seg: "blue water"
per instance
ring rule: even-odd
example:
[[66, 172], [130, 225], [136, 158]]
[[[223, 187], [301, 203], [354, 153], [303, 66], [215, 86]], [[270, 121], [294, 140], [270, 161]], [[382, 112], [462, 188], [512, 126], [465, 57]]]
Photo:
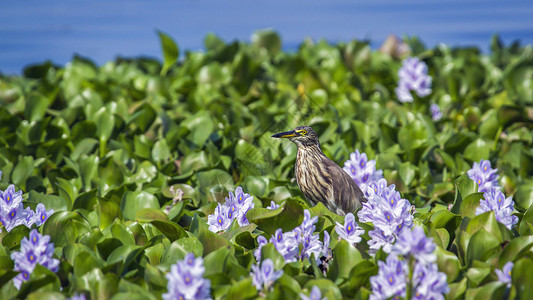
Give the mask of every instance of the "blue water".
[[155, 1], [127, 0], [59, 1], [18, 0], [14, 1], [3, 1], [0, 7], [0, 72], [7, 74], [20, 74], [25, 65], [51, 60], [62, 65], [69, 61], [74, 53], [89, 57], [100, 65], [119, 56], [146, 56], [161, 57], [156, 30], [161, 30], [171, 35], [178, 43], [181, 50], [198, 50], [203, 48], [203, 39], [207, 33], [215, 33], [226, 41], [239, 40], [249, 41], [252, 33], [258, 29], [271, 28], [279, 32], [282, 38], [284, 50], [294, 50], [306, 37], [315, 40], [324, 38], [332, 42], [354, 39], [370, 39], [376, 48], [391, 33], [401, 36], [405, 34], [419, 36], [429, 48], [441, 42], [454, 46], [476, 46], [488, 52], [491, 36], [498, 32], [506, 44], [519, 39], [522, 44], [533, 44], [533, 1], [457, 0], [444, 1], [428, 0], [338, 0], [334, 1], [318, 0], [165, 0]]

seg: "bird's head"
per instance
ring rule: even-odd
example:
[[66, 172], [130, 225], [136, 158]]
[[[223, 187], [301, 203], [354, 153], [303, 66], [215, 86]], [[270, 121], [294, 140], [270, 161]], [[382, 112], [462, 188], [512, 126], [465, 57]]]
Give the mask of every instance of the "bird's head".
[[294, 130], [278, 133], [271, 136], [277, 138], [287, 138], [294, 143], [299, 147], [312, 146], [319, 146], [319, 141], [318, 136], [312, 128], [308, 126], [298, 126]]

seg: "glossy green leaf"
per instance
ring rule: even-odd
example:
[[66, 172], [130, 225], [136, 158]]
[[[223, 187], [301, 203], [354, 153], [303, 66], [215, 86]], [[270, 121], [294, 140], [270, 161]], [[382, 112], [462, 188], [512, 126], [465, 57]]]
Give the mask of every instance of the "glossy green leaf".
[[177, 45], [171, 37], [162, 31], [158, 31], [158, 33], [163, 54], [163, 66], [161, 70], [161, 75], [165, 75], [170, 67], [175, 64], [178, 58], [179, 54], [179, 50]]

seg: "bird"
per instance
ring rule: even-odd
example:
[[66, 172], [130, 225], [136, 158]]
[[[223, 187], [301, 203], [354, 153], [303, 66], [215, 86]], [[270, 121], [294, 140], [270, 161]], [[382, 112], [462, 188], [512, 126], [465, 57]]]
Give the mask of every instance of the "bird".
[[271, 136], [274, 138], [287, 138], [297, 145], [297, 156], [295, 164], [295, 174], [298, 185], [304, 196], [313, 206], [320, 202], [324, 204], [329, 210], [343, 216], [348, 213], [352, 213], [362, 206], [362, 203], [366, 201], [363, 193], [357, 184], [346, 171], [330, 159], [322, 152], [318, 136], [314, 130], [308, 126], [298, 126], [294, 130], [278, 133]]

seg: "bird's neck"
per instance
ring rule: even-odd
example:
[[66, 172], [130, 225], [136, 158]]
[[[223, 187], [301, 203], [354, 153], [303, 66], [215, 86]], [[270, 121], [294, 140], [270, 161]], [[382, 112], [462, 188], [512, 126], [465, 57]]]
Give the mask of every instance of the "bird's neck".
[[298, 145], [297, 157], [301, 157], [310, 156], [310, 155], [318, 157], [320, 156], [324, 156], [319, 144], [315, 144], [311, 145]]

